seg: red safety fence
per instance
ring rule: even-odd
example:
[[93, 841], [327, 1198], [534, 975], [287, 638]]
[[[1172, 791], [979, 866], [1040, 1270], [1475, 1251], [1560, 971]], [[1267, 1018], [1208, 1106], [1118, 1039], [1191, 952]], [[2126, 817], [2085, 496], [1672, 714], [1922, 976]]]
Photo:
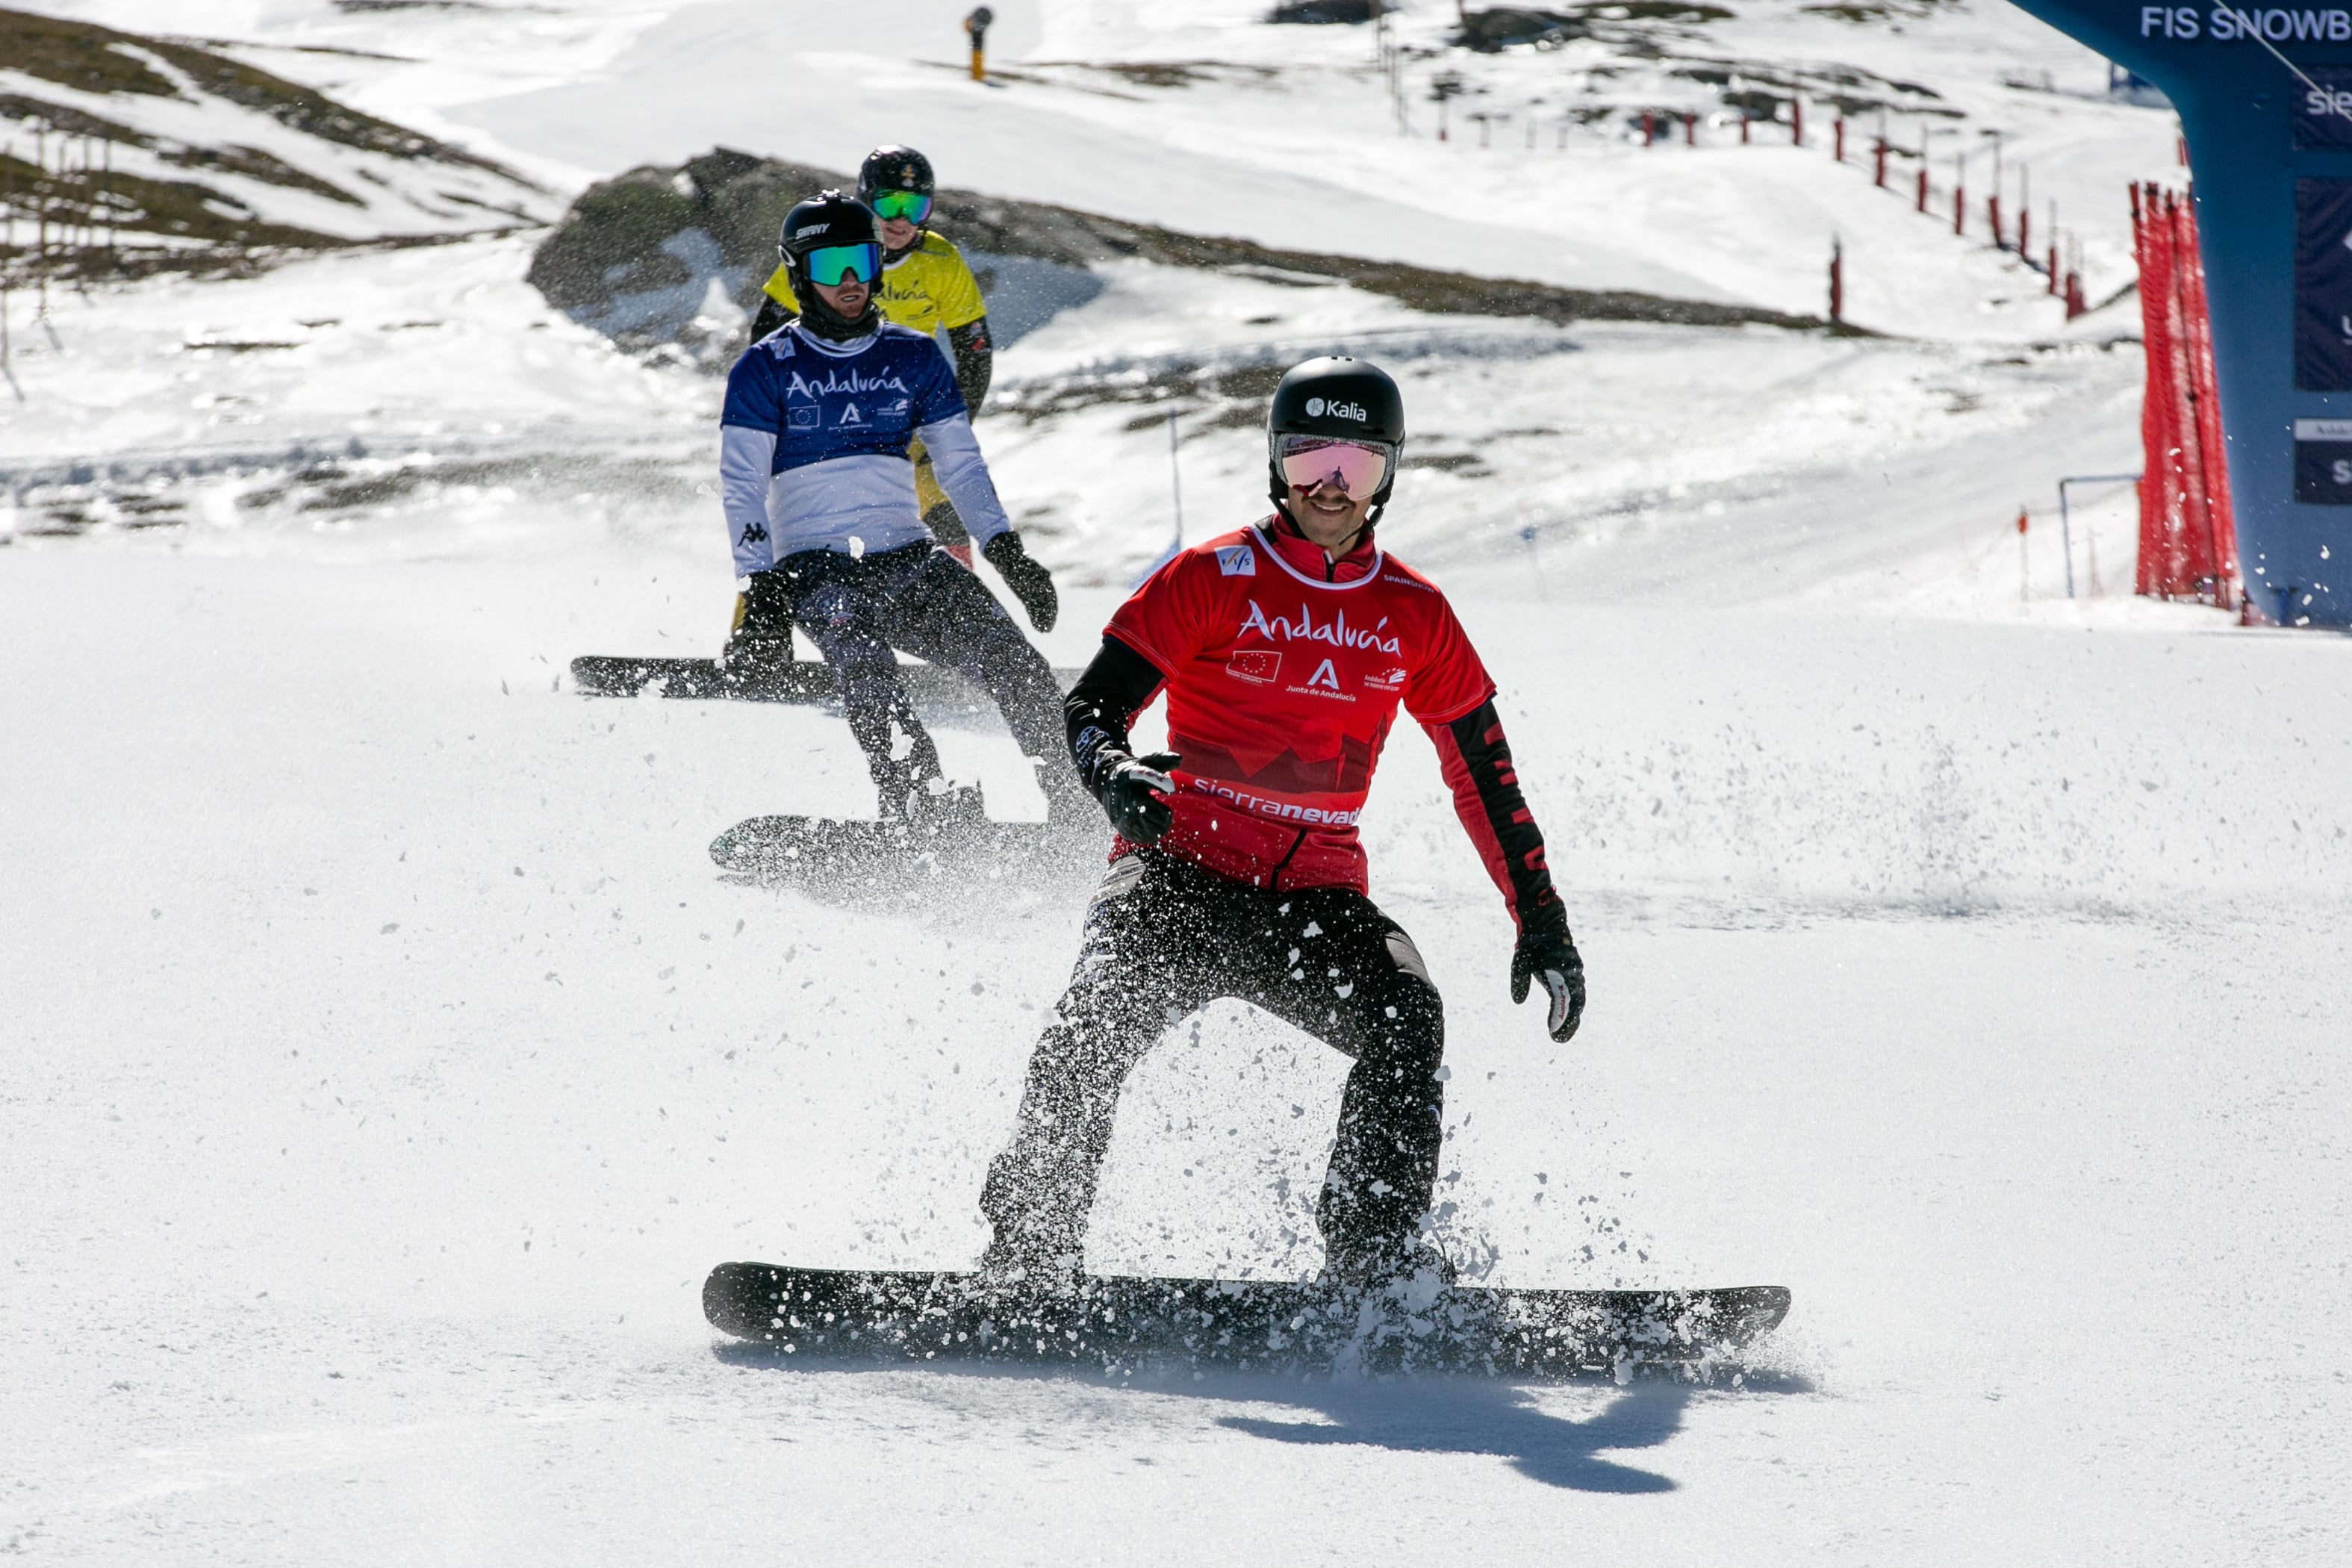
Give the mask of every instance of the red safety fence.
[[2151, 184], [2131, 189], [2147, 369], [2141, 421], [2144, 452], [2137, 592], [2142, 595], [2194, 599], [2229, 608], [2238, 607], [2242, 595], [2203, 273], [2192, 200]]

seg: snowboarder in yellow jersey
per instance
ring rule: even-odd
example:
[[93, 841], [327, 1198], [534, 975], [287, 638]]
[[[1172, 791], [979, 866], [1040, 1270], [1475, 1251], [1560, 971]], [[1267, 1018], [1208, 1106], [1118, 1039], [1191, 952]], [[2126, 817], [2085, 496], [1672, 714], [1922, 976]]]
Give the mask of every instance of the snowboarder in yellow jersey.
[[[893, 145], [875, 149], [861, 164], [857, 197], [876, 212], [885, 250], [884, 269], [874, 300], [887, 321], [929, 334], [943, 328], [949, 335], [957, 383], [971, 416], [978, 416], [991, 379], [992, 352], [982, 297], [968, 266], [950, 240], [922, 226], [931, 211], [936, 179], [927, 157], [912, 149]], [[937, 540], [970, 565], [971, 547], [967, 531], [938, 482], [930, 461], [919, 439], [910, 449], [921, 516]], [[751, 339], [757, 342], [800, 311], [784, 268], [780, 266], [764, 287], [767, 297], [752, 327]]]

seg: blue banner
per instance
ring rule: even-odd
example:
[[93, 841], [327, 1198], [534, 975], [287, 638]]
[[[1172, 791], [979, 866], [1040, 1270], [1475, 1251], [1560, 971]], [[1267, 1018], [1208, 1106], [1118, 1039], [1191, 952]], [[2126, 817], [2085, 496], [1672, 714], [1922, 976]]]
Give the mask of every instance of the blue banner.
[[2299, 392], [2352, 392], [2352, 179], [2300, 179], [2295, 181], [2294, 330], [2294, 386]]
[[2294, 101], [2294, 144], [2296, 151], [2324, 150], [2352, 151], [2352, 68], [2312, 66], [2304, 68], [2311, 83], [2297, 83], [2301, 89]]

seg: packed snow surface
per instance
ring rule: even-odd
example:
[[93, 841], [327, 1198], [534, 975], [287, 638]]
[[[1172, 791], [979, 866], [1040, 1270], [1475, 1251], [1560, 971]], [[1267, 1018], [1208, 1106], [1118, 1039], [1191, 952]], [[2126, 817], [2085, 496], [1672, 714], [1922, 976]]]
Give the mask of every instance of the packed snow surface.
[[[747, 814], [871, 810], [862, 762], [824, 709], [581, 699], [562, 674], [579, 652], [713, 652], [732, 592], [710, 479], [717, 387], [682, 361], [625, 356], [522, 284], [529, 236], [322, 258], [235, 282], [166, 279], [14, 309], [14, 393], [0, 387], [0, 1547], [37, 1563], [1221, 1562], [2326, 1563], [2352, 1551], [2351, 1070], [2345, 1065], [2352, 647], [2132, 599], [2128, 488], [2083, 490], [2063, 550], [2053, 480], [2137, 467], [2131, 302], [2064, 325], [2011, 257], [1952, 238], [1814, 147], [1651, 149], [1571, 134], [1541, 200], [1508, 208], [1502, 148], [1397, 135], [1362, 28], [1260, 26], [1244, 8], [1003, 4], [992, 50], [1024, 77], [992, 89], [955, 76], [958, 5], [376, 6], [257, 0], [208, 6], [205, 27], [273, 69], [559, 183], [730, 142], [839, 168], [887, 138], [927, 144], [953, 183], [1279, 244], [1818, 311], [1814, 197], [1890, 226], [1882, 337], [1433, 317], [1348, 288], [1131, 264], [1010, 343], [981, 434], [1009, 505], [1066, 586], [1054, 663], [1082, 663], [1118, 595], [1174, 531], [1167, 416], [1175, 413], [1186, 537], [1240, 525], [1264, 504], [1250, 374], [1328, 347], [1370, 353], [1399, 373], [1416, 435], [1384, 541], [1450, 589], [1486, 658], [1592, 980], [1584, 1031], [1563, 1047], [1506, 994], [1510, 931], [1416, 732], [1397, 736], [1366, 822], [1377, 899], [1413, 933], [1447, 999], [1451, 1075], [1438, 1236], [1474, 1275], [1518, 1285], [1787, 1284], [1795, 1310], [1738, 1384], [1315, 1381], [751, 1364], [716, 1353], [697, 1296], [713, 1261], [962, 1267], [985, 1240], [973, 1199], [1076, 944], [1082, 882], [828, 901], [719, 880], [704, 846]], [[1345, 1063], [1319, 1044], [1227, 1003], [1173, 1030], [1129, 1086], [1089, 1247], [1097, 1268], [1297, 1277], [1319, 1266], [1310, 1212]], [[2098, 62], [2012, 12], [1982, 6], [1861, 28], [1777, 5], [1720, 22], [1710, 47], [1900, 77], [2080, 157], [2085, 209], [2168, 158], [2168, 120], [2096, 99]], [[944, 758], [1008, 817], [1043, 811], [1000, 727], [940, 721]], [[1573, 55], [1413, 58], [1529, 97]], [[176, 5], [47, 5], [125, 28], [187, 26]], [[1482, 262], [1504, 215], [1581, 239]], [[1176, 89], [1066, 63], [1209, 62]], [[1452, 7], [1422, 5], [1399, 31], [1433, 47]], [[1698, 244], [1696, 200], [1743, 243]], [[1581, 189], [1625, 222], [1570, 223]]]

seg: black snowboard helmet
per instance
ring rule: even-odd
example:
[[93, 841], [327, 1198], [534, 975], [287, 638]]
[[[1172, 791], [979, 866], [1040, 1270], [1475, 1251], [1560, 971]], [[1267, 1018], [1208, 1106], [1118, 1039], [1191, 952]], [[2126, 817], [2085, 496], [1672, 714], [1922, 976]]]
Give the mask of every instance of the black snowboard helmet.
[[794, 205], [782, 220], [777, 250], [804, 324], [820, 335], [836, 339], [858, 336], [873, 329], [878, 310], [870, 296], [866, 311], [854, 321], [838, 315], [811, 289], [804, 260], [812, 252], [827, 247], [863, 245], [873, 246], [876, 258], [875, 275], [866, 280], [878, 287], [881, 246], [877, 225], [872, 212], [861, 203], [830, 188]]
[[908, 191], [928, 195], [935, 194], [935, 175], [929, 159], [919, 152], [901, 145], [892, 144], [876, 148], [866, 156], [859, 172], [856, 192], [860, 200], [870, 203], [877, 193], [885, 191]]
[[1276, 387], [1270, 405], [1267, 427], [1270, 494], [1278, 508], [1286, 508], [1288, 485], [1282, 471], [1280, 447], [1286, 436], [1309, 436], [1384, 446], [1389, 451], [1388, 470], [1367, 514], [1366, 527], [1377, 521], [1390, 498], [1406, 435], [1401, 391], [1388, 374], [1371, 363], [1340, 355], [1307, 360], [1287, 372]]

